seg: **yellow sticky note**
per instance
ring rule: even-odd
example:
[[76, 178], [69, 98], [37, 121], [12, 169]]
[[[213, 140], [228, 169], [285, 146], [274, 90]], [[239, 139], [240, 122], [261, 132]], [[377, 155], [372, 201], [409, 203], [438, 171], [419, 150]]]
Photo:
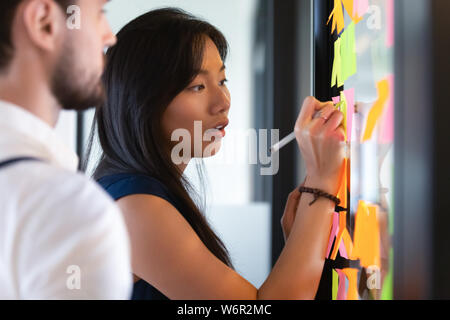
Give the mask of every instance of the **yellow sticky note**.
[[344, 85], [344, 82], [342, 76], [342, 69], [341, 48], [341, 38], [339, 38], [335, 41], [334, 48], [334, 56], [333, 67], [332, 72], [331, 87], [334, 87], [336, 84], [339, 88], [340, 87]]
[[346, 96], [343, 90], [340, 93], [340, 97], [341, 105], [340, 110], [343, 114], [344, 116], [343, 121], [342, 123], [344, 128], [345, 134], [345, 140], [348, 141], [347, 134], [347, 103]]
[[337, 300], [338, 292], [339, 280], [339, 276], [337, 272], [333, 269], [332, 272], [332, 300]]
[[370, 111], [368, 115], [367, 121], [364, 133], [362, 139], [362, 143], [371, 139], [371, 138], [377, 123], [381, 117], [383, 113], [386, 103], [388, 100], [390, 92], [389, 91], [389, 83], [387, 79], [377, 82], [378, 99]]

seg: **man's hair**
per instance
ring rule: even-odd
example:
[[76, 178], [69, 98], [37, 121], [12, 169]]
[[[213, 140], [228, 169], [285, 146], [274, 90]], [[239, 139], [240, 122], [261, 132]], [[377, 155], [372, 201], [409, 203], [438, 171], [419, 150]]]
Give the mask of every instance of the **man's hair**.
[[[18, 6], [23, 0], [0, 0], [0, 71], [5, 69], [8, 65], [14, 53], [14, 50], [11, 37], [12, 33], [12, 25], [16, 11]], [[58, 4], [66, 11], [66, 7], [72, 3], [77, 2], [74, 0], [52, 0]]]

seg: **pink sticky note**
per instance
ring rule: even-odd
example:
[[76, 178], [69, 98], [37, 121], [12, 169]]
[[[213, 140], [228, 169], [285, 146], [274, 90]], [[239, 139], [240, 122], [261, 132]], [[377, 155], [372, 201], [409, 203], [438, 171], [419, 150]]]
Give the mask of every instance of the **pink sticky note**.
[[352, 133], [352, 123], [354, 112], [354, 103], [355, 105], [354, 98], [355, 92], [354, 88], [350, 88], [352, 89], [345, 90], [344, 92], [347, 102], [347, 136], [349, 141], [351, 141]]
[[354, 0], [353, 11], [354, 9], [354, 16], [356, 13], [359, 17], [363, 17], [363, 16], [368, 10], [369, 5], [369, 1], [367, 0]]
[[326, 258], [327, 257], [329, 257], [332, 246], [334, 239], [336, 236], [338, 231], [339, 221], [339, 215], [338, 213], [334, 213], [333, 215], [333, 219], [332, 228], [329, 241], [327, 248]]
[[394, 36], [395, 38], [394, 31], [394, 0], [387, 0], [386, 3], [386, 33], [387, 31], [386, 38], [386, 45], [388, 48], [393, 46], [394, 44]]
[[337, 97], [332, 97], [333, 104], [334, 102], [336, 104], [340, 102], [340, 97], [339, 96]]
[[387, 78], [389, 85], [389, 90], [390, 94], [386, 105], [386, 109], [383, 118], [383, 123], [381, 133], [381, 144], [387, 144], [392, 143], [394, 140], [394, 88], [394, 75], [389, 75]]
[[336, 270], [337, 272], [339, 277], [338, 292], [337, 296], [337, 300], [346, 300], [346, 277], [344, 273], [341, 270], [337, 269]]

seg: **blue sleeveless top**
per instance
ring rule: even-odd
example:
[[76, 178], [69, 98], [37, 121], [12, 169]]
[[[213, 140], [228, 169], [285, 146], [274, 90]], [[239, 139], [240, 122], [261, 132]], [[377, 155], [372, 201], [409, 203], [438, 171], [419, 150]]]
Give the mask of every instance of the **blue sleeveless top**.
[[[181, 214], [182, 211], [176, 199], [169, 191], [167, 187], [158, 180], [149, 176], [138, 174], [115, 174], [100, 178], [98, 182], [115, 201], [127, 196], [139, 194], [153, 195], [161, 198], [171, 203]], [[169, 300], [167, 297], [147, 282], [141, 279], [134, 284], [131, 300]]]

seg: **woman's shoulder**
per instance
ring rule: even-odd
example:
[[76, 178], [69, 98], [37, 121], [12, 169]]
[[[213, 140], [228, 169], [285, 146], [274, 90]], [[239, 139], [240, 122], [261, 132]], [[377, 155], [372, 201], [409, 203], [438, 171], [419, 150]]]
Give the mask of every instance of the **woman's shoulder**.
[[158, 179], [149, 175], [129, 173], [121, 173], [117, 174], [113, 174], [104, 176], [98, 179], [97, 181], [103, 188], [115, 201], [127, 196], [140, 194], [153, 195], [164, 199], [174, 205], [176, 201], [170, 191], [165, 184]]

